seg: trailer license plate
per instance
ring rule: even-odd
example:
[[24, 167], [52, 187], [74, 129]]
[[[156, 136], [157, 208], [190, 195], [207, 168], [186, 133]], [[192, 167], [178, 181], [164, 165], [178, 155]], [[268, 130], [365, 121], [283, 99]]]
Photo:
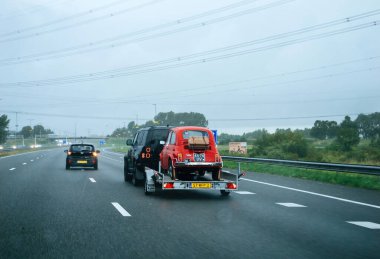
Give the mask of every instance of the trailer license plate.
[[192, 183], [192, 188], [203, 188], [207, 189], [212, 187], [211, 183]]
[[83, 160], [78, 160], [77, 163], [80, 164], [87, 164], [87, 161]]

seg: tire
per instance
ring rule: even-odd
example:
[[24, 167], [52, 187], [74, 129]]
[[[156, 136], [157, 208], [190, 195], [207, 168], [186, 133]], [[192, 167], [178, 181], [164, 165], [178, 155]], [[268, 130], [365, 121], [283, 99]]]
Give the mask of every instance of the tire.
[[70, 166], [67, 162], [66, 164], [66, 168], [65, 166], [66, 170], [68, 170], [70, 169]]
[[169, 160], [168, 163], [168, 168], [167, 172], [168, 170], [168, 175], [170, 176], [172, 180], [175, 180], [176, 178], [176, 172], [174, 168], [173, 167], [171, 160]]
[[145, 195], [149, 196], [151, 193], [147, 191], [148, 180], [146, 176], [145, 174], [145, 176], [144, 191]]
[[98, 170], [98, 165], [97, 162], [94, 166], [94, 170]]
[[221, 179], [221, 170], [216, 171], [212, 172], [212, 179], [215, 181], [220, 181]]
[[140, 171], [135, 164], [133, 171], [132, 172], [132, 177], [131, 181], [134, 186], [139, 186], [141, 181], [136, 178], [136, 172], [139, 170]]
[[128, 163], [125, 159], [124, 164], [124, 180], [125, 182], [129, 182], [132, 180], [132, 176], [133, 175], [129, 174], [128, 166]]
[[229, 196], [230, 194], [230, 192], [223, 190], [220, 191], [220, 192], [222, 196]]

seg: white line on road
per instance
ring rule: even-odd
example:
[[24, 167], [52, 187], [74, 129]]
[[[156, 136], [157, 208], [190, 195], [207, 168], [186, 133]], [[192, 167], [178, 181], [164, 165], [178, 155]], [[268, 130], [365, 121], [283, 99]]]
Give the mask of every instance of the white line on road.
[[256, 194], [248, 191], [235, 191], [235, 193], [245, 195], [249, 195]]
[[117, 160], [106, 156], [104, 155], [103, 154], [102, 158], [106, 158], [110, 160], [118, 162], [123, 162], [121, 160]]
[[29, 160], [32, 162], [34, 162], [34, 160]]
[[22, 165], [26, 165], [28, 164], [24, 162]]
[[306, 206], [294, 203], [276, 203], [276, 204], [287, 207], [296, 208], [306, 207]]
[[94, 183], [97, 181], [93, 178], [89, 178], [90, 181]]
[[112, 202], [111, 204], [120, 212], [122, 216], [131, 216], [120, 204], [116, 202]]
[[372, 229], [380, 229], [380, 224], [375, 223], [371, 222], [361, 221], [348, 221], [346, 222], [352, 224], [367, 228]]
[[242, 180], [253, 182], [257, 183], [271, 186], [281, 188], [299, 192], [305, 193], [322, 197], [333, 199], [341, 201], [355, 204], [380, 209], [380, 206], [356, 201], [345, 199], [333, 196], [327, 195], [322, 194], [308, 191], [297, 189], [279, 185], [269, 183], [258, 181], [253, 180], [245, 178], [239, 178]]
[[16, 169], [17, 168], [10, 168], [9, 171], [12, 171]]

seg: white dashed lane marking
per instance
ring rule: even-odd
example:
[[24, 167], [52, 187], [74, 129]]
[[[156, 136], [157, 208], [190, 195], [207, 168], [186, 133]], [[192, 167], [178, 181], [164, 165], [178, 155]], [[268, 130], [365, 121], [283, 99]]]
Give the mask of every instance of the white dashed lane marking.
[[130, 217], [131, 216], [120, 204], [116, 202], [112, 202], [111, 204], [118, 210], [121, 215], [126, 217], [126, 216]]
[[296, 208], [306, 207], [306, 206], [294, 203], [276, 203], [276, 204], [287, 207]]
[[93, 178], [89, 178], [90, 181], [94, 183], [97, 181]]
[[9, 171], [12, 171], [16, 169], [17, 168], [10, 168]]
[[28, 164], [24, 162], [22, 165], [26, 165]]
[[256, 194], [248, 191], [235, 191], [235, 193], [245, 195], [249, 195]]
[[348, 221], [346, 222], [352, 224], [363, 227], [370, 229], [380, 229], [380, 224], [375, 223], [371, 222], [363, 221]]
[[34, 162], [34, 160], [29, 160], [32, 162]]

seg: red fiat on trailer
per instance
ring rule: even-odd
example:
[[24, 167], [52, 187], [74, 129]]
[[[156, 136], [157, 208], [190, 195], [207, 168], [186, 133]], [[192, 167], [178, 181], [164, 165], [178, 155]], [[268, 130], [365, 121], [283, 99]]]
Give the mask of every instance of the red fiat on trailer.
[[208, 128], [192, 126], [186, 126], [182, 127], [176, 127], [171, 129], [166, 142], [160, 155], [161, 166], [161, 170], [169, 175], [174, 180], [187, 178], [191, 175], [196, 175], [203, 176], [207, 173], [211, 174], [213, 180], [217, 181], [221, 179], [222, 165], [222, 160], [217, 149], [213, 134]]

